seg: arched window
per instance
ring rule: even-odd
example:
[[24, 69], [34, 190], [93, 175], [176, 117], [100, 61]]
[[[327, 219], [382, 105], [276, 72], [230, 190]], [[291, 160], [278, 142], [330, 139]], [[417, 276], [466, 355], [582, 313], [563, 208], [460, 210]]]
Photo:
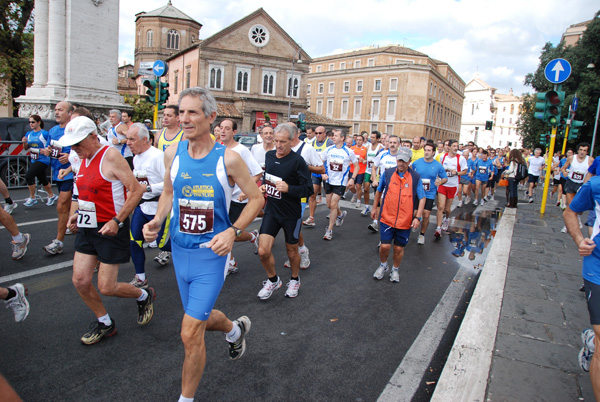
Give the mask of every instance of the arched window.
[[153, 32], [152, 30], [148, 30], [147, 33], [147, 47], [152, 47], [153, 45]]
[[179, 49], [179, 35], [178, 31], [174, 30], [169, 30], [167, 34], [167, 49]]
[[510, 113], [510, 114], [514, 114], [514, 104], [511, 104]]

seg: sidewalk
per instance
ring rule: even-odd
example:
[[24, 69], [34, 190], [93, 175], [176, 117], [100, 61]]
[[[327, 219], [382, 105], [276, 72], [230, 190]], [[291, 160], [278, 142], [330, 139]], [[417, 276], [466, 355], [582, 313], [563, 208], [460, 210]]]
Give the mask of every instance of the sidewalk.
[[581, 259], [570, 236], [560, 232], [563, 225], [562, 210], [548, 203], [544, 218], [539, 213], [540, 205], [538, 201], [532, 204], [519, 203], [517, 211], [506, 209], [494, 244], [482, 273], [471, 303], [431, 401], [571, 401], [594, 401], [589, 375], [579, 367], [577, 355], [582, 345], [580, 338], [581, 330], [590, 327], [584, 293], [579, 291], [581, 284]]

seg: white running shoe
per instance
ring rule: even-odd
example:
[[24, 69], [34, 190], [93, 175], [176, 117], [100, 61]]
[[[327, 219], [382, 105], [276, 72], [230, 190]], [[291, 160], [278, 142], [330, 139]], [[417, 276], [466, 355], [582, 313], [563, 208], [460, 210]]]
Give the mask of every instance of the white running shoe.
[[378, 232], [378, 221], [373, 221], [372, 223], [368, 225], [368, 229], [372, 231], [373, 232]]
[[566, 227], [567, 226], [563, 226], [562, 230], [561, 228], [561, 233], [568, 233], [568, 231]]
[[457, 205], [458, 208], [461, 208], [463, 206], [463, 202], [464, 201], [460, 200]]
[[475, 199], [472, 204], [472, 205], [476, 207], [477, 205], [478, 207], [479, 201], [478, 203], [477, 199]]
[[443, 231], [447, 231], [449, 226], [449, 219], [446, 217], [444, 217], [442, 221], [441, 230]]
[[13, 204], [5, 204], [4, 207], [4, 211], [8, 213], [9, 214], [13, 213], [11, 212], [19, 205], [15, 202], [11, 203]]
[[294, 298], [298, 296], [298, 292], [300, 285], [300, 278], [297, 279], [299, 280], [295, 280], [291, 279], [290, 280], [287, 284], [287, 289], [285, 295], [285, 297], [292, 298]]
[[54, 195], [48, 199], [46, 203], [47, 206], [51, 206], [55, 204], [55, 203], [58, 199], [58, 195]]
[[154, 261], [158, 263], [163, 266], [167, 264], [170, 260], [171, 256], [171, 252], [167, 251], [161, 251], [155, 258], [154, 256]]
[[386, 263], [386, 265], [381, 265], [380, 263], [380, 265], [376, 270], [373, 275], [374, 278], [378, 280], [381, 280], [384, 276], [384, 275], [389, 269], [389, 268]]
[[419, 234], [417, 242], [417, 244], [422, 245], [426, 244], [425, 243], [425, 236], [423, 234]]
[[399, 273], [397, 269], [392, 269], [392, 271], [390, 275], [390, 281], [393, 282], [399, 282]]
[[262, 300], [265, 300], [269, 298], [275, 290], [279, 289], [282, 285], [281, 279], [277, 276], [277, 280], [275, 283], [270, 281], [269, 279], [263, 282], [263, 287], [259, 292], [257, 296]]
[[332, 238], [332, 230], [327, 229], [325, 235], [323, 237], [324, 240], [326, 240], [330, 241]]
[[370, 214], [371, 210], [369, 206], [366, 206], [364, 210], [361, 213], [362, 216], [368, 216]]
[[480, 202], [480, 206], [483, 206], [485, 203], [484, 199], [481, 199]]
[[14, 260], [18, 260], [20, 259], [24, 256], [27, 251], [27, 247], [30, 242], [31, 236], [27, 233], [22, 233], [23, 239], [24, 240], [18, 243], [13, 241], [11, 243], [12, 249], [12, 253], [11, 258]]
[[238, 272], [238, 268], [237, 263], [233, 257], [231, 257], [229, 261], [228, 269], [227, 271], [227, 275], [232, 274], [234, 274]]
[[54, 255], [63, 253], [63, 249], [64, 245], [62, 242], [57, 239], [54, 239], [50, 244], [43, 247], [44, 250], [50, 254]]
[[350, 202], [353, 203], [355, 203], [357, 200], [356, 196], [353, 196]]
[[344, 222], [344, 218], [346, 217], [347, 213], [347, 211], [342, 211], [342, 214], [336, 218], [336, 220], [335, 224], [337, 227], [342, 226], [342, 225]]
[[300, 266], [301, 269], [307, 269], [310, 265], [309, 252], [308, 247], [305, 252], [300, 254], [301, 259]]
[[361, 202], [359, 199], [356, 203], [356, 208], [361, 208]]
[[33, 198], [27, 198], [24, 203], [23, 205], [27, 207], [29, 207], [35, 204], [37, 204], [37, 199]]
[[305, 220], [303, 222], [304, 225], [314, 227], [316, 225], [313, 217], [310, 216]]
[[254, 241], [250, 240], [250, 242], [254, 247], [253, 251], [255, 255], [258, 255], [259, 241], [259, 231], [255, 229], [249, 233], [254, 234], [255, 238]]
[[28, 301], [26, 297], [27, 293], [27, 288], [20, 283], [16, 283], [15, 285], [8, 287], [16, 292], [15, 296], [9, 300], [5, 300], [6, 308], [10, 308], [13, 310], [14, 316], [16, 322], [20, 322], [24, 321], [27, 317], [30, 310], [30, 306]]

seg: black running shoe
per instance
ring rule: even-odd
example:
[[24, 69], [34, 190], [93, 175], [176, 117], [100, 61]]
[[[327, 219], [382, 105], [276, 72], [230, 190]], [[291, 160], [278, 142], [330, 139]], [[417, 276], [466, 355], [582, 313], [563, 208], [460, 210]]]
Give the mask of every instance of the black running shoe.
[[140, 325], [145, 325], [152, 319], [153, 315], [153, 302], [155, 298], [155, 290], [151, 287], [146, 289], [148, 296], [145, 300], [141, 302], [137, 302], [138, 306], [138, 316], [137, 323]]
[[84, 344], [89, 345], [97, 343], [103, 339], [103, 338], [112, 336], [116, 334], [117, 332], [114, 319], [112, 319], [112, 323], [108, 326], [99, 321], [95, 321], [90, 324], [90, 328], [94, 328], [92, 330], [86, 333], [82, 336], [81, 340]]
[[229, 342], [229, 359], [236, 360], [240, 358], [244, 353], [246, 349], [245, 336], [250, 330], [251, 326], [251, 320], [246, 316], [242, 316], [233, 322], [238, 325], [241, 331], [240, 337], [234, 342]]

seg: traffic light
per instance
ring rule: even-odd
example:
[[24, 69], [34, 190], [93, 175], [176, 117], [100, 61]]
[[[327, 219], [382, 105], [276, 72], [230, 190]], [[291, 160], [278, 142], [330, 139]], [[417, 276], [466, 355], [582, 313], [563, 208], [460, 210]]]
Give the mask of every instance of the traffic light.
[[569, 134], [568, 139], [571, 140], [577, 139], [580, 127], [584, 125], [583, 121], [572, 120], [571, 123], [571, 127], [569, 131]]
[[564, 105], [565, 91], [556, 91], [552, 90], [545, 93], [537, 93], [536, 97], [540, 100], [544, 100], [544, 102], [537, 102], [535, 106], [536, 112], [533, 116], [551, 126], [555, 126], [559, 124], [560, 118], [561, 110]]
[[485, 130], [492, 130], [493, 128], [493, 121], [486, 121], [485, 128]]
[[156, 81], [152, 80], [144, 80], [143, 82], [143, 86], [147, 88], [146, 93], [146, 101], [152, 104], [156, 104]]
[[546, 144], [547, 145], [549, 145], [551, 141], [551, 137], [550, 134], [546, 134], [545, 138]]
[[301, 132], [305, 132], [306, 130], [306, 121], [302, 120], [298, 121], [300, 122], [299, 129], [300, 127]]
[[158, 109], [161, 110], [165, 108], [165, 104], [169, 98], [170, 94], [168, 89], [170, 85], [166, 82], [159, 82], [160, 86], [159, 90], [159, 94]]
[[546, 141], [547, 135], [545, 134], [540, 134], [540, 144], [542, 145], [546, 145]]
[[535, 110], [534, 117], [543, 121], [545, 121], [546, 105], [546, 93], [537, 93], [536, 96], [538, 100], [543, 100], [543, 102], [536, 102], [535, 106]]

